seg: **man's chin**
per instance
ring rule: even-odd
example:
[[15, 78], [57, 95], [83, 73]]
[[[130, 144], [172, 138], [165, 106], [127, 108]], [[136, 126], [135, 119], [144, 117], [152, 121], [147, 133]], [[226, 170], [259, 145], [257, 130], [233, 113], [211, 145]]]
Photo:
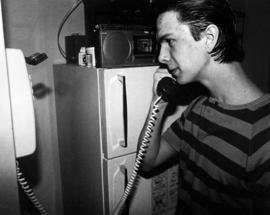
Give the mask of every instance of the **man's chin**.
[[177, 82], [182, 85], [186, 84], [186, 81], [181, 77], [174, 77]]
[[176, 81], [181, 85], [183, 85], [191, 83], [192, 81], [185, 80], [181, 78], [177, 78]]

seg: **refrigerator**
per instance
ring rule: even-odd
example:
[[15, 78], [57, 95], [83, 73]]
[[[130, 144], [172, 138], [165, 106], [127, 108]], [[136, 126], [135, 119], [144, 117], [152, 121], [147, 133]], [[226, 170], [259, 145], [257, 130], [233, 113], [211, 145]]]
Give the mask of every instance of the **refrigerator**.
[[[57, 126], [59, 154], [61, 171], [63, 210], [65, 215], [74, 214], [90, 214], [111, 215], [119, 201], [130, 178], [131, 173], [134, 167], [138, 138], [148, 113], [152, 95], [153, 75], [158, 66], [115, 68], [91, 68], [68, 64], [55, 64], [53, 68], [53, 72]], [[137, 215], [151, 215], [160, 214], [169, 215], [174, 213], [177, 202], [178, 172], [178, 166], [174, 165], [169, 168], [148, 176], [140, 177], [133, 193], [126, 205], [126, 209], [122, 214]], [[166, 118], [164, 130], [182, 113], [185, 108], [179, 106]]]

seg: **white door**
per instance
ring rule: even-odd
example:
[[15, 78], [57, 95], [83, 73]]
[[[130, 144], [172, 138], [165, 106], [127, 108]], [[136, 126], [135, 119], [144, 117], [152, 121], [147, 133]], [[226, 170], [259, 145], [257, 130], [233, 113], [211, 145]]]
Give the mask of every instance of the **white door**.
[[103, 109], [102, 113], [104, 114], [102, 125], [106, 128], [106, 132], [103, 136], [103, 150], [105, 158], [111, 158], [134, 152], [136, 151], [137, 145], [138, 137], [142, 128], [148, 112], [152, 96], [153, 75], [157, 68], [155, 65], [151, 67], [134, 67], [130, 68], [108, 69], [99, 72], [101, 75], [102, 83], [104, 83], [101, 88], [103, 92], [102, 93]]
[[[118, 204], [132, 173], [135, 159], [135, 153], [110, 160], [104, 160], [104, 187], [105, 195], [104, 193], [105, 201], [106, 214], [112, 214]], [[150, 215], [152, 206], [151, 199], [151, 179], [147, 179], [140, 177], [135, 186], [135, 190], [129, 203], [127, 207], [128, 213], [130, 215]]]

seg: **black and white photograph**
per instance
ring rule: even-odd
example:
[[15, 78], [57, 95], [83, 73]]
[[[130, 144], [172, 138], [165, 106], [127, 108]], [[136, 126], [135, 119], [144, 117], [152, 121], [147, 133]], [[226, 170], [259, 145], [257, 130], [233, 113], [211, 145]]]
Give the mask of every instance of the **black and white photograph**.
[[0, 215], [270, 215], [270, 1], [263, 0], [61, 0], [0, 0], [0, 200]]

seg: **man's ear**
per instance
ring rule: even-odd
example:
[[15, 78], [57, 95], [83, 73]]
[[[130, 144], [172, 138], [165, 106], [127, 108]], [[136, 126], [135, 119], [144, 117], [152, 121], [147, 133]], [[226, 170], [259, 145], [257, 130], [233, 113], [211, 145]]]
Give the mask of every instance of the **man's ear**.
[[209, 24], [211, 25], [208, 25], [204, 32], [205, 41], [205, 45], [208, 52], [210, 53], [212, 51], [216, 44], [218, 39], [219, 34], [219, 30], [217, 26], [213, 24]]

